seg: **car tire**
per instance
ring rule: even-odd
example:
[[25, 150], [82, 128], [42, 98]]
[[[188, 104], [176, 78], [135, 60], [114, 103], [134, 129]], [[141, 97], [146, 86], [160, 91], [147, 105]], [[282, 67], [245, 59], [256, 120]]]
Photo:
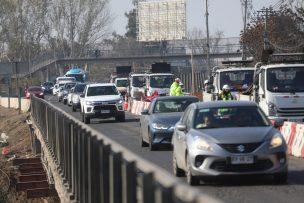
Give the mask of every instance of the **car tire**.
[[84, 118], [84, 114], [85, 113], [81, 112], [81, 121], [84, 122], [85, 121]]
[[71, 109], [72, 107], [72, 112], [76, 112], [76, 108], [72, 105], [72, 106]]
[[63, 100], [63, 104], [66, 105], [67, 103], [67, 101], [65, 100]]
[[140, 128], [140, 133], [139, 131], [141, 142], [141, 147], [147, 147], [150, 145], [148, 143], [143, 140], [142, 132]]
[[278, 184], [283, 184], [287, 183], [288, 177], [288, 172], [281, 172], [283, 173], [274, 174], [273, 178], [275, 183]]
[[199, 185], [200, 181], [198, 178], [192, 175], [191, 168], [190, 158], [188, 154], [187, 157], [187, 168], [186, 175], [187, 183], [192, 186], [194, 186]]
[[184, 177], [185, 175], [185, 171], [178, 167], [177, 161], [176, 158], [174, 151], [173, 152], [173, 172], [176, 177]]
[[152, 136], [149, 129], [148, 131], [149, 143], [149, 147], [150, 151], [155, 151], [156, 149], [155, 143], [154, 145], [152, 142]]
[[123, 114], [115, 117], [115, 121], [120, 122], [125, 122], [125, 114]]
[[90, 118], [84, 114], [84, 123], [86, 124], [90, 124]]

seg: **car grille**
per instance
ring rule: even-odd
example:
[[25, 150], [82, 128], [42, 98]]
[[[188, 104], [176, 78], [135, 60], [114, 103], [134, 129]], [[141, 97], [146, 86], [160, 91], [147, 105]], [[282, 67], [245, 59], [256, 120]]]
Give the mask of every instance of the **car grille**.
[[210, 168], [217, 171], [224, 172], [247, 172], [262, 171], [270, 169], [273, 165], [273, 163], [269, 160], [258, 160], [253, 164], [231, 164], [226, 161], [216, 161], [211, 164]]
[[101, 110], [105, 110], [116, 111], [117, 109], [115, 105], [97, 105], [99, 106], [94, 106], [94, 110], [98, 111]]
[[253, 143], [239, 144], [219, 144], [221, 147], [231, 153], [250, 153], [252, 152], [261, 145], [261, 142], [257, 143]]

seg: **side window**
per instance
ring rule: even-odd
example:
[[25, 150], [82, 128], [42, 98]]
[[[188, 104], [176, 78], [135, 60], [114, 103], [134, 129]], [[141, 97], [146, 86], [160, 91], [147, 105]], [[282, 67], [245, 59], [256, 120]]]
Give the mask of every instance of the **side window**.
[[195, 110], [191, 109], [188, 116], [187, 115], [186, 126], [188, 129], [192, 127], [192, 123], [193, 119], [194, 111]]
[[188, 116], [191, 109], [191, 108], [188, 107], [185, 111], [181, 119], [181, 123], [185, 125], [186, 125], [186, 121]]

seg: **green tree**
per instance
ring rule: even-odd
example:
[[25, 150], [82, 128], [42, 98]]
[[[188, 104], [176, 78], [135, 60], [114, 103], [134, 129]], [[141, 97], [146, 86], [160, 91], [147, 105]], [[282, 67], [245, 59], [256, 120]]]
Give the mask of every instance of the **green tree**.
[[135, 39], [136, 37], [136, 9], [133, 9], [127, 13], [125, 13], [125, 17], [128, 18], [128, 23], [126, 27], [127, 32], [125, 33], [125, 37], [130, 38], [131, 38]]

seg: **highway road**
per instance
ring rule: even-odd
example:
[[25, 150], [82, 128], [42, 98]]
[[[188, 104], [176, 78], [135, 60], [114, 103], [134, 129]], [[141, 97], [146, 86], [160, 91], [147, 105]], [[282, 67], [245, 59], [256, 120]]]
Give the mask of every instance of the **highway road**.
[[[195, 187], [199, 189], [204, 193], [217, 197], [225, 202], [238, 203], [284, 203], [288, 202], [293, 203], [302, 203], [304, 200], [304, 160], [292, 157], [289, 157], [289, 176], [288, 183], [284, 185], [275, 185], [270, 177], [261, 176], [259, 177], [249, 177], [245, 176], [239, 177], [227, 178], [219, 180], [211, 180]], [[120, 123], [114, 121], [114, 119], [98, 120], [91, 120], [90, 126], [119, 143], [137, 154], [172, 173], [172, 152], [168, 149], [164, 148], [159, 151], [150, 152], [148, 148], [143, 148], [140, 146], [139, 129], [139, 116], [135, 116], [127, 113], [126, 122]], [[80, 112], [71, 112], [71, 108], [56, 101], [56, 97], [51, 96], [45, 99], [80, 120]], [[182, 179], [186, 182], [185, 178]]]

